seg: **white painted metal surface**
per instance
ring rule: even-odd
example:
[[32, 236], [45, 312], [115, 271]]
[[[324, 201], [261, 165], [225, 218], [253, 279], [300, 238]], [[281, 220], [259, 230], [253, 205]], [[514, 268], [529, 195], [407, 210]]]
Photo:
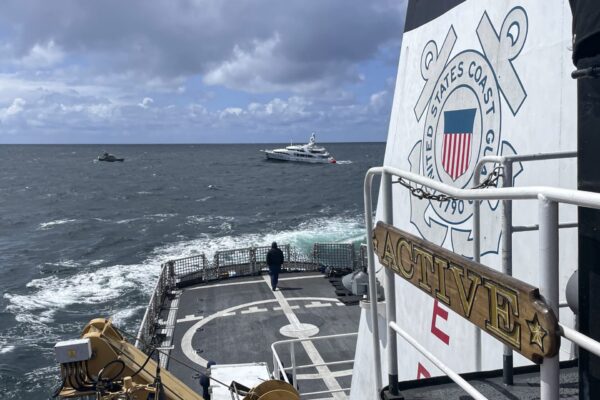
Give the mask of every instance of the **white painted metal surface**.
[[[558, 310], [559, 290], [558, 276], [559, 242], [558, 213], [558, 203], [548, 200], [545, 196], [539, 195], [539, 222], [540, 226], [539, 235], [539, 267], [540, 279], [539, 283], [540, 295], [552, 309], [558, 318], [559, 314]], [[559, 355], [545, 359], [540, 367], [540, 395], [542, 400], [559, 400], [559, 376], [560, 372], [559, 361]]]
[[579, 346], [583, 348], [600, 357], [600, 343], [577, 331], [563, 324], [559, 324], [561, 331], [561, 335], [565, 338], [575, 343]]
[[[439, 193], [448, 187], [461, 201], [443, 203], [417, 199], [399, 185], [393, 185], [393, 224], [399, 228], [497, 270], [501, 268], [501, 243], [500, 202], [512, 198], [523, 199], [512, 208], [514, 225], [531, 227], [538, 224], [537, 194], [540, 187], [554, 188], [545, 194], [549, 200], [571, 204], [581, 201], [590, 206], [589, 200], [562, 188], [576, 188], [576, 161], [562, 159], [574, 144], [576, 120], [576, 85], [569, 75], [571, 68], [571, 14], [568, 0], [549, 3], [544, 0], [467, 0], [424, 24], [404, 32], [383, 165], [407, 172], [406, 177], [419, 187], [424, 184]], [[417, 289], [396, 277], [396, 319], [398, 324], [452, 369], [459, 373], [502, 368], [502, 344], [485, 335]], [[361, 316], [351, 400], [376, 399], [377, 391], [387, 379], [390, 354], [386, 314], [377, 313], [377, 306], [372, 304]], [[517, 190], [500, 192], [495, 189], [472, 191], [476, 198], [461, 197], [474, 183], [476, 163], [487, 156], [513, 158], [514, 187], [528, 187], [529, 193]], [[444, 151], [451, 116], [474, 108], [476, 112], [472, 122], [471, 150], [463, 159], [469, 166], [459, 166], [458, 172], [448, 171]], [[513, 243], [513, 273], [516, 278], [537, 286], [540, 272], [528, 266], [539, 264], [538, 253], [531, 245], [538, 242], [537, 232], [523, 231]], [[440, 374], [429, 361], [404, 341], [399, 341], [398, 375], [401, 381]], [[576, 229], [561, 230], [561, 249], [558, 275], [561, 290], [577, 264]], [[374, 216], [372, 207], [365, 217], [368, 227], [376, 220], [383, 220], [385, 207], [381, 191]], [[561, 220], [572, 224], [576, 219], [576, 207], [560, 205]], [[561, 152], [560, 159], [547, 162], [523, 163], [538, 158], [537, 153]], [[481, 227], [473, 227], [474, 203], [481, 201]], [[562, 308], [560, 318], [565, 325], [574, 326], [574, 317], [570, 310]], [[375, 259], [369, 269], [383, 284], [385, 274]], [[562, 346], [560, 357], [564, 360], [575, 357], [572, 347]], [[514, 353], [515, 366], [531, 364], [528, 360]], [[473, 250], [475, 237], [483, 238], [477, 251]], [[410, 302], [400, 300], [409, 297]]]
[[[389, 167], [378, 167], [369, 169], [365, 178], [365, 209], [367, 237], [367, 247], [373, 252], [373, 232], [371, 194], [372, 176], [378, 174], [390, 174], [424, 186], [459, 199], [467, 200], [472, 199], [488, 200], [537, 199], [539, 206], [539, 282], [540, 294], [559, 317], [559, 286], [558, 279], [559, 241], [558, 206], [559, 202], [600, 209], [600, 193], [595, 193], [575, 190], [559, 189], [551, 187], [533, 187], [490, 189], [458, 189], [415, 174]], [[540, 395], [542, 400], [557, 400], [559, 396], [559, 356], [543, 360], [540, 371]], [[393, 321], [389, 325], [436, 365], [442, 361], [433, 361], [425, 352], [430, 353], [413, 339], [405, 332]], [[375, 272], [374, 265], [374, 257], [369, 257], [369, 264], [370, 282], [374, 279]], [[378, 326], [378, 312], [373, 312], [371, 316], [373, 326]], [[373, 363], [373, 367], [377, 374], [381, 374], [380, 364]], [[373, 333], [373, 341], [378, 347], [379, 339]], [[457, 374], [446, 367], [445, 373], [451, 372]], [[387, 351], [397, 351], [393, 348]]]
[[[247, 387], [251, 388], [265, 381], [270, 379], [268, 367], [267, 363], [262, 362], [260, 363], [230, 364], [214, 365], [210, 367], [210, 377], [224, 383], [230, 384], [231, 382], [235, 381]], [[209, 390], [211, 391], [211, 399], [218, 400], [232, 400], [233, 397], [228, 387], [226, 387], [211, 380], [212, 383]]]

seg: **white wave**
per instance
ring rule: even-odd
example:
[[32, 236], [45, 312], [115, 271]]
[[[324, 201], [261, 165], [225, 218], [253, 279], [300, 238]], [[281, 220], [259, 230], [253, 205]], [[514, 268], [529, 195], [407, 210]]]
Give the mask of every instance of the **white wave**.
[[343, 165], [351, 164], [354, 163], [350, 160], [338, 160], [337, 159], [336, 164]]
[[[220, 223], [226, 223], [234, 221], [235, 217], [225, 216], [211, 216], [213, 215], [206, 216], [202, 216], [195, 215], [186, 217], [187, 224], [208, 223], [213, 223], [211, 224]], [[210, 228], [214, 228], [216, 226], [209, 226]]]
[[[161, 264], [167, 261], [203, 253], [211, 260], [217, 251], [254, 246], [269, 246], [273, 240], [283, 244], [290, 244], [309, 255], [314, 242], [355, 242], [364, 238], [364, 226], [360, 217], [351, 218], [345, 217], [327, 218], [323, 217], [302, 223], [295, 229], [277, 230], [248, 234], [219, 236], [206, 234], [197, 239], [183, 241], [158, 247], [140, 264], [118, 265], [99, 267], [105, 260], [95, 260], [85, 264], [80, 261], [80, 266], [72, 276], [61, 277], [49, 276], [33, 280], [26, 285], [27, 293], [5, 293], [4, 297], [9, 303], [7, 310], [15, 315], [17, 321], [34, 325], [51, 323], [57, 311], [81, 304], [106, 304], [135, 293], [149, 295], [153, 289]], [[115, 313], [113, 317], [123, 321], [135, 314], [138, 308], [146, 306], [146, 299], [140, 304], [131, 304], [129, 308]], [[206, 217], [196, 216], [207, 221], [221, 222], [217, 225], [229, 223], [234, 217]]]
[[170, 260], [187, 257], [203, 253], [211, 260], [215, 253], [221, 250], [270, 245], [273, 240], [281, 244], [289, 244], [307, 253], [311, 252], [313, 243], [320, 242], [332, 242], [343, 243], [360, 241], [365, 234], [364, 226], [360, 218], [352, 218], [336, 217], [334, 218], [320, 218], [300, 224], [296, 229], [227, 236], [214, 236], [205, 234], [202, 238], [168, 245], [155, 250], [157, 261], [164, 262]]
[[110, 302], [130, 292], [139, 290], [143, 293], [149, 293], [152, 289], [159, 270], [159, 264], [147, 263], [149, 264], [125, 265], [117, 265], [79, 273], [69, 277], [61, 277], [51, 276], [33, 280], [26, 285], [30, 293], [22, 294], [15, 294], [5, 293], [3, 297], [10, 302], [6, 309], [13, 313], [19, 322], [34, 323], [45, 323], [52, 322], [55, 312], [76, 304], [94, 304]]
[[129, 218], [127, 219], [126, 219], [115, 221], [116, 224], [128, 224], [128, 223], [136, 221], [142, 219], [140, 218]]
[[10, 352], [14, 350], [16, 346], [8, 344], [8, 340], [9, 339], [0, 337], [0, 354], [5, 354]]
[[43, 223], [40, 224], [38, 229], [43, 230], [49, 229], [54, 226], [56, 225], [60, 225], [75, 222], [78, 220], [76, 219], [62, 219], [60, 220], [55, 220]]
[[10, 352], [14, 350], [15, 348], [15, 346], [11, 345], [7, 345], [5, 346], [0, 346], [0, 354], [5, 354]]
[[122, 326], [126, 324], [129, 320], [137, 315], [138, 311], [145, 308], [145, 305], [140, 305], [135, 307], [116, 311], [116, 312], [111, 315], [112, 322], [117, 326]]
[[149, 217], [154, 218], [169, 218], [179, 215], [175, 213], [164, 213], [162, 214], [154, 214], [149, 216]]
[[213, 196], [207, 196], [196, 200], [196, 202], [204, 202], [208, 200], [213, 198]]
[[49, 266], [62, 267], [73, 268], [77, 268], [81, 266], [82, 265], [78, 262], [73, 260], [61, 260], [57, 262], [48, 262], [44, 263], [44, 265]]
[[124, 219], [116, 221], [114, 222], [117, 224], [127, 224], [131, 222], [143, 220], [150, 220], [154, 222], [163, 222], [172, 217], [177, 216], [177, 214], [170, 213], [166, 213], [164, 214], [159, 214], [145, 215], [141, 217], [137, 217]]

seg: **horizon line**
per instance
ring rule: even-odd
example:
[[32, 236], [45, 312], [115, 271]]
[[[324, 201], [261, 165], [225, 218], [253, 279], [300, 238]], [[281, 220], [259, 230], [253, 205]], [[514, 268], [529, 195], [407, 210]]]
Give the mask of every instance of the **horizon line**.
[[[126, 143], [121, 143], [117, 142], [113, 143], [101, 143], [72, 142], [68, 143], [0, 143], [0, 145], [243, 145], [266, 144], [284, 144], [289, 142], [181, 142], [169, 143], [165, 142], [147, 143], [136, 142]], [[386, 143], [386, 141], [332, 141], [330, 142], [317, 142], [321, 144], [334, 144], [357, 143]], [[294, 142], [298, 144], [304, 142]]]

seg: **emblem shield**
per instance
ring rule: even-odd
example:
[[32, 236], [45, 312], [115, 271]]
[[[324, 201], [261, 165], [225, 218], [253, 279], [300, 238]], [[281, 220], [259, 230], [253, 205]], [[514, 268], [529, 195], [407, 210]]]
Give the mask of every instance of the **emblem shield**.
[[442, 165], [446, 173], [455, 181], [467, 171], [469, 166], [471, 155], [471, 149], [474, 121], [477, 109], [465, 109], [448, 111], [444, 111], [444, 129], [442, 149]]

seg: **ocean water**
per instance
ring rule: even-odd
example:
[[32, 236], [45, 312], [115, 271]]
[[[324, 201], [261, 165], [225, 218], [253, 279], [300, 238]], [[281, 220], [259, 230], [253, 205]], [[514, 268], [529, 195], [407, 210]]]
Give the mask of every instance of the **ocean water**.
[[[365, 171], [370, 167], [382, 164], [385, 144], [381, 143], [339, 144], [325, 145], [340, 163], [319, 165], [265, 161], [259, 149], [273, 147], [266, 145], [112, 145], [0, 146], [0, 372], [0, 399], [46, 399], [59, 381], [52, 347], [58, 341], [78, 337], [84, 325], [94, 317], [111, 317], [123, 329], [136, 333], [162, 262], [204, 252], [209, 258], [217, 250], [269, 244], [274, 240], [295, 246], [308, 252], [313, 242], [361, 242], [364, 237], [362, 188]], [[127, 159], [122, 163], [94, 162], [97, 155], [105, 150]]]

